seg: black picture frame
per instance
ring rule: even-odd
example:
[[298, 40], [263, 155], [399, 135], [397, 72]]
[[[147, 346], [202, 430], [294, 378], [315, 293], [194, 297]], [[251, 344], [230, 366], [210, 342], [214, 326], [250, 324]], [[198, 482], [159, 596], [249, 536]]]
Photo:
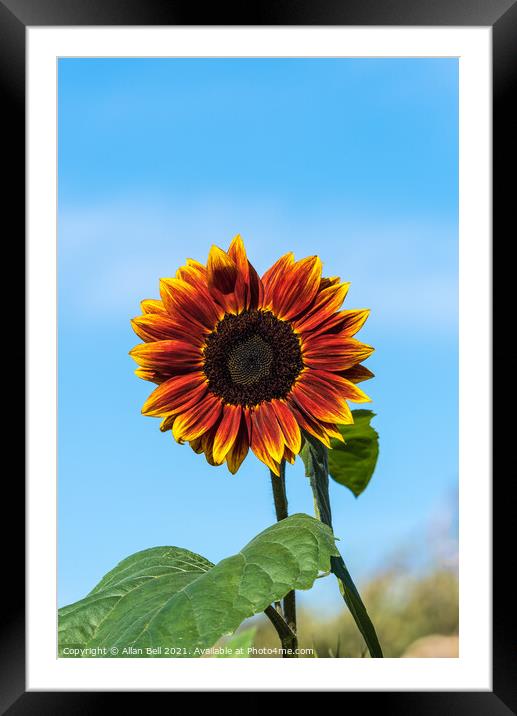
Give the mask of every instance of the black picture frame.
[[[515, 201], [515, 182], [511, 178], [517, 152], [514, 139], [517, 115], [511, 104], [517, 89], [517, 0], [317, 0], [292, 0], [243, 6], [239, 9], [218, 3], [200, 10], [195, 4], [170, 0], [0, 0], [0, 86], [2, 99], [3, 146], [12, 149], [12, 161], [4, 164], [4, 219], [11, 218], [10, 239], [4, 237], [4, 245], [23, 252], [25, 228], [25, 41], [27, 26], [106, 25], [326, 25], [492, 26], [493, 33], [493, 226], [494, 246], [504, 246], [504, 235], [515, 234], [511, 214]], [[517, 673], [515, 632], [508, 617], [515, 614], [514, 598], [507, 582], [513, 559], [506, 554], [513, 537], [512, 501], [508, 499], [508, 485], [493, 482], [493, 690], [461, 692], [355, 692], [345, 694], [346, 704], [360, 696], [362, 708], [378, 704], [382, 711], [399, 715], [456, 714], [501, 716], [517, 712]], [[16, 716], [23, 714], [96, 714], [123, 696], [121, 692], [25, 692], [24, 529], [24, 486], [21, 471], [4, 470], [4, 486], [9, 485], [9, 496], [3, 506], [12, 518], [2, 520], [3, 574], [9, 576], [7, 602], [0, 614], [0, 712]], [[495, 307], [505, 305], [512, 282], [500, 280], [495, 285], [493, 297]], [[130, 694], [133, 709], [149, 693]], [[8, 360], [20, 364], [22, 357], [19, 348]], [[13, 384], [17, 400], [9, 405], [20, 404], [20, 386]], [[174, 694], [165, 694], [172, 709]], [[502, 353], [494, 352], [494, 360], [502, 359]], [[494, 262], [499, 254], [494, 250]]]

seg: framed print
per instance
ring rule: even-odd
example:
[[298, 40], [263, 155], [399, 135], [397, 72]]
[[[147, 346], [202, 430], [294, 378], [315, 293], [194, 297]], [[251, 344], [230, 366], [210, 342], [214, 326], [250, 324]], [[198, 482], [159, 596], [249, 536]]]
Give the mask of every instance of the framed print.
[[347, 691], [346, 698], [381, 698], [392, 713], [510, 713], [516, 706], [513, 680], [515, 653], [505, 615], [510, 611], [503, 567], [497, 561], [509, 539], [508, 499], [492, 481], [492, 237], [509, 227], [510, 187], [503, 177], [515, 121], [507, 100], [514, 86], [517, 7], [513, 2], [424, 4], [325, 6], [229, 17], [224, 9], [200, 22], [186, 6], [159, 3], [55, 3], [1, 0], [2, 78], [9, 109], [3, 116], [15, 155], [7, 199], [26, 231], [27, 321], [27, 463], [24, 505], [22, 481], [15, 482], [13, 504], [25, 511], [26, 539], [6, 535], [14, 607], [2, 616], [2, 708], [7, 714], [97, 712], [107, 692], [243, 691]]

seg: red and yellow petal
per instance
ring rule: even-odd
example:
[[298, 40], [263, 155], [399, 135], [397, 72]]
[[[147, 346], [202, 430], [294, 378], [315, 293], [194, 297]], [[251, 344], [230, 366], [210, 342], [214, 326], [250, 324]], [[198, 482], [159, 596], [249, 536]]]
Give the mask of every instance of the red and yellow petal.
[[374, 373], [364, 366], [360, 364], [358, 364], [344, 371], [340, 372], [342, 376], [353, 383], [358, 383], [370, 379], [374, 377]]
[[189, 441], [189, 445], [196, 454], [204, 454], [208, 463], [213, 466], [218, 466], [222, 464], [222, 462], [215, 462], [213, 455], [213, 443], [215, 434], [217, 427], [217, 421], [212, 427], [200, 436]]
[[236, 314], [244, 310], [246, 302], [246, 289], [244, 277], [233, 258], [217, 246], [213, 245], [208, 256], [207, 267], [207, 281], [209, 290], [214, 299], [225, 309], [226, 313]]
[[346, 336], [353, 336], [362, 328], [370, 313], [369, 309], [355, 309], [353, 310], [345, 310], [337, 312], [333, 314], [310, 332], [313, 337], [323, 334], [340, 334]]
[[276, 462], [280, 462], [282, 458], [285, 442], [283, 433], [278, 422], [271, 402], [263, 402], [255, 407], [251, 412], [252, 426], [252, 450], [253, 448], [253, 437], [257, 432], [261, 432], [262, 441], [269, 453]]
[[326, 380], [331, 384], [335, 385], [343, 394], [347, 400], [357, 403], [371, 402], [371, 398], [361, 389], [356, 384], [337, 374], [326, 371], [318, 371], [319, 376], [324, 380]]
[[228, 404], [223, 406], [223, 415], [221, 421], [218, 426], [214, 437], [213, 448], [213, 457], [216, 462], [223, 462], [234, 443], [237, 437], [241, 423], [242, 415], [242, 407], [239, 405], [230, 405]]
[[169, 279], [160, 279], [160, 294], [170, 316], [175, 320], [183, 319], [182, 323], [188, 332], [191, 332], [190, 327], [192, 323], [206, 333], [213, 329], [217, 323], [224, 315], [224, 309], [216, 304], [208, 290], [198, 285], [195, 286], [182, 279], [175, 278]]
[[204, 453], [202, 436], [189, 441], [189, 443], [190, 447], [197, 453], [195, 454], [200, 454]]
[[216, 459], [213, 449], [215, 436], [218, 425], [217, 420], [216, 423], [207, 431], [202, 435], [200, 439], [202, 452], [205, 454], [206, 461], [212, 466], [219, 466], [225, 461]]
[[201, 291], [207, 291], [207, 270], [205, 266], [199, 262], [192, 259], [187, 259], [187, 263], [179, 268], [176, 273], [176, 278], [184, 281], [195, 287], [199, 287]]
[[140, 305], [144, 314], [152, 314], [167, 315], [166, 308], [161, 300], [151, 299], [146, 299], [141, 301]]
[[297, 405], [310, 415], [319, 420], [331, 423], [348, 424], [353, 422], [351, 412], [345, 398], [338, 388], [330, 381], [317, 375], [318, 371], [310, 370], [304, 372], [291, 392], [292, 398]]
[[[354, 383], [348, 380], [341, 375], [325, 370], [311, 370], [306, 372], [305, 384], [311, 388], [324, 390], [322, 386], [326, 386], [328, 389], [333, 391], [343, 399], [358, 403], [371, 402], [370, 398]], [[340, 420], [328, 420], [328, 422], [335, 422], [340, 423]]]
[[263, 307], [267, 309], [272, 307], [273, 297], [275, 291], [282, 281], [287, 272], [292, 265], [294, 265], [294, 255], [292, 252], [288, 252], [277, 260], [264, 274], [262, 277], [262, 282], [264, 289], [264, 298]]
[[348, 336], [323, 334], [316, 337], [306, 337], [302, 342], [302, 353], [304, 364], [313, 369], [327, 369], [333, 371], [343, 371], [363, 361], [373, 353], [374, 349], [370, 346]]
[[334, 438], [344, 443], [344, 439], [335, 423], [330, 423], [322, 420], [318, 420], [308, 414], [298, 405], [293, 402], [290, 406], [292, 411], [295, 416], [298, 423], [303, 430], [317, 439], [328, 447], [331, 446], [330, 440]]
[[340, 307], [344, 300], [348, 291], [350, 283], [338, 283], [327, 287], [319, 291], [310, 307], [306, 313], [294, 321], [293, 325], [296, 331], [300, 333], [307, 333], [312, 331], [324, 321], [330, 317]]
[[230, 244], [227, 254], [234, 262], [243, 279], [245, 287], [245, 308], [249, 310], [253, 310], [262, 306], [264, 293], [262, 282], [255, 269], [249, 261], [245, 249], [244, 244], [240, 235], [236, 235]]
[[[171, 339], [183, 340], [186, 334], [185, 329], [181, 324], [175, 321], [168, 315], [148, 313], [134, 318], [130, 321], [135, 332], [140, 338], [146, 342], [157, 341]], [[202, 344], [202, 335], [194, 336], [190, 334], [188, 337], [190, 341], [200, 345]]]
[[166, 375], [171, 375], [178, 372], [187, 372], [199, 370], [202, 366], [202, 353], [200, 348], [186, 341], [174, 340], [162, 340], [148, 343], [138, 344], [129, 353], [138, 365], [143, 368], [160, 371]]
[[250, 414], [251, 420], [251, 448], [255, 455], [271, 469], [275, 474], [279, 475], [280, 463], [283, 456], [284, 448], [285, 444], [283, 434], [278, 423], [273, 409], [269, 403], [265, 402], [254, 407]]
[[142, 408], [142, 414], [150, 416], [163, 417], [180, 412], [191, 405], [204, 399], [207, 389], [207, 380], [202, 372], [197, 372], [173, 377], [160, 384], [150, 395]]
[[342, 322], [336, 325], [335, 330], [336, 333], [341, 333], [348, 336], [354, 336], [363, 326], [370, 314], [370, 309], [354, 309], [352, 310], [346, 310], [341, 312]]
[[344, 443], [345, 441], [337, 425], [332, 423], [320, 422], [321, 426], [329, 438], [337, 439], [339, 441]]
[[137, 368], [134, 372], [136, 376], [142, 379], [159, 384], [165, 381], [169, 376], [165, 375], [163, 372], [145, 368]]
[[168, 415], [161, 421], [160, 426], [160, 431], [165, 432], [167, 432], [172, 429], [173, 424], [175, 419], [175, 415]]
[[249, 409], [245, 408], [242, 415], [238, 433], [232, 446], [226, 456], [227, 467], [232, 474], [236, 473], [249, 452], [249, 436], [245, 414]]
[[340, 278], [336, 276], [332, 277], [322, 277], [320, 283], [319, 291], [321, 291], [326, 288], [336, 285], [340, 283]]
[[286, 446], [284, 450], [284, 457], [283, 455], [284, 460], [285, 460], [291, 464], [294, 464], [296, 458], [296, 454], [294, 453]]
[[285, 444], [292, 453], [298, 454], [301, 447], [301, 433], [300, 428], [288, 404], [283, 400], [275, 399], [271, 401], [271, 405], [274, 411], [284, 437]]
[[290, 408], [300, 427], [303, 430], [322, 442], [325, 446], [330, 447], [330, 440], [329, 436], [325, 430], [322, 422], [315, 419], [302, 408], [299, 403], [296, 402], [291, 395], [288, 401]]
[[313, 301], [318, 291], [321, 278], [321, 260], [316, 256], [311, 256], [291, 264], [287, 270], [272, 284], [268, 284], [267, 298], [268, 304], [275, 315], [282, 320], [290, 320], [305, 310]]
[[173, 436], [178, 442], [185, 441], [190, 441], [201, 436], [211, 428], [217, 421], [221, 415], [222, 407], [222, 402], [220, 398], [208, 392], [202, 400], [177, 416], [172, 427]]

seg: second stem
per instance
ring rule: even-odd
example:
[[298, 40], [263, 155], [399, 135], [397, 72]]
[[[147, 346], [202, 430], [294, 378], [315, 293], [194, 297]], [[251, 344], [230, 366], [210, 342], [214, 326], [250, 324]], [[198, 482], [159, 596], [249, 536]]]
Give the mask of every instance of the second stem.
[[[296, 632], [297, 628], [296, 619], [296, 602], [295, 591], [291, 590], [283, 599], [283, 615], [292, 632], [292, 636], [288, 636], [282, 637], [282, 646], [284, 650], [283, 654], [284, 658], [297, 658], [298, 642]], [[288, 506], [285, 479], [285, 460], [282, 460], [280, 466], [280, 477], [270, 471], [270, 473], [274, 502], [277, 521], [280, 521], [288, 517]]]

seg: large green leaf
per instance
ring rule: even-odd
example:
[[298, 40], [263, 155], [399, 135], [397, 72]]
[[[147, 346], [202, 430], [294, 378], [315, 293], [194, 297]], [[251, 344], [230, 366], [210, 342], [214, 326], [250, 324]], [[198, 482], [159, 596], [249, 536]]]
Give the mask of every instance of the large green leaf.
[[[308, 515], [296, 514], [264, 530], [237, 554], [221, 561], [215, 566], [200, 556], [174, 547], [161, 547], [138, 553], [120, 563], [85, 599], [59, 610], [59, 650], [61, 656], [176, 657], [199, 657], [222, 636], [233, 633], [243, 620], [262, 611], [272, 603], [281, 599], [292, 589], [310, 589], [319, 572], [329, 571], [331, 556], [338, 555], [331, 529]], [[70, 653], [71, 648], [80, 651]]]
[[345, 440], [344, 444], [336, 439], [332, 439], [328, 459], [330, 476], [337, 482], [349, 488], [357, 498], [367, 486], [374, 472], [379, 452], [378, 433], [369, 423], [376, 414], [368, 410], [353, 410], [354, 424], [340, 425], [339, 429]]
[[[315, 513], [322, 522], [332, 529], [332, 518], [329, 493], [328, 462], [328, 456], [329, 452], [325, 445], [311, 435], [304, 433], [305, 443], [300, 455], [304, 461], [306, 475], [309, 479], [314, 499]], [[331, 571], [337, 578], [342, 595], [365, 641], [371, 656], [375, 658], [381, 658], [383, 654], [375, 629], [364, 604], [340, 553], [331, 557]]]
[[98, 635], [100, 628], [104, 628], [117, 608], [124, 610], [126, 605], [131, 605], [135, 597], [156, 587], [159, 592], [165, 584], [167, 592], [172, 595], [180, 591], [186, 586], [213, 567], [213, 564], [199, 555], [178, 547], [157, 547], [141, 551], [121, 561], [114, 569], [107, 573], [95, 588], [83, 599], [59, 610], [58, 642], [60, 656], [93, 656], [97, 653], [86, 653], [76, 654], [75, 650], [89, 649]]

